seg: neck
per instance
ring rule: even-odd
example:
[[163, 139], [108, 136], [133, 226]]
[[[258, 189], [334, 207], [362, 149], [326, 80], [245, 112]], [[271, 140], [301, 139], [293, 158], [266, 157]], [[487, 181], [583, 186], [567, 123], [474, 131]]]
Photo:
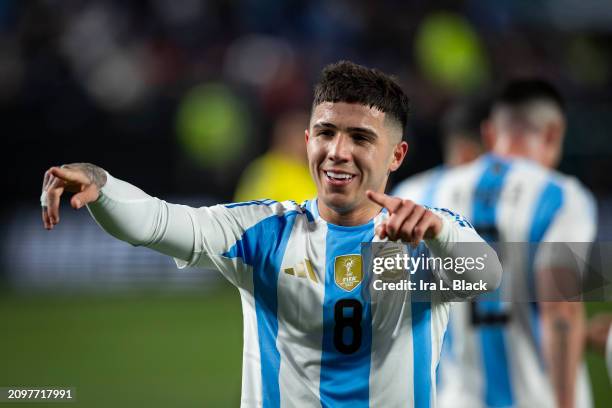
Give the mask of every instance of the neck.
[[347, 212], [339, 212], [329, 207], [319, 199], [317, 201], [319, 214], [326, 222], [341, 226], [356, 226], [365, 224], [381, 212], [381, 207], [372, 202], [361, 206]]
[[517, 141], [513, 142], [508, 140], [509, 141], [501, 141], [496, 143], [492, 151], [495, 154], [502, 157], [511, 158], [524, 158], [540, 162], [540, 154], [539, 150], [525, 141]]

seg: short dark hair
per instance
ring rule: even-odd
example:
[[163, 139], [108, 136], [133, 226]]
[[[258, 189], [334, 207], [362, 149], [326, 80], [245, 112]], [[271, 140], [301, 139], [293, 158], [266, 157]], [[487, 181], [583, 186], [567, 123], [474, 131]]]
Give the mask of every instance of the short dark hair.
[[357, 103], [371, 108], [374, 107], [399, 122], [403, 131], [406, 127], [409, 107], [409, 99], [394, 78], [378, 70], [365, 67], [349, 61], [341, 61], [336, 63], [328, 65], [323, 69], [321, 77], [314, 89], [313, 109], [318, 105], [325, 102], [334, 102]]
[[483, 95], [467, 98], [459, 101], [447, 110], [442, 119], [442, 139], [444, 144], [458, 136], [469, 140], [476, 143], [481, 144], [481, 124], [489, 117], [491, 105], [491, 100], [490, 95]]
[[542, 79], [530, 78], [528, 79], [516, 79], [507, 83], [495, 99], [495, 105], [501, 105], [513, 107], [520, 106], [538, 100], [543, 100], [553, 104], [564, 114], [566, 108], [564, 99], [559, 91], [549, 82]]

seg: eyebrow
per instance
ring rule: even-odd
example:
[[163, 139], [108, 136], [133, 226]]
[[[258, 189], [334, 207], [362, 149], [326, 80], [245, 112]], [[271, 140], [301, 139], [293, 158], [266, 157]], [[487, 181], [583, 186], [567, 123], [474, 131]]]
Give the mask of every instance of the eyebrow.
[[[349, 127], [345, 129], [349, 132], [356, 132], [363, 133], [370, 136], [375, 138], [378, 137], [377, 133], [370, 129], [362, 127]], [[330, 128], [338, 130], [338, 126], [334, 125], [333, 123], [325, 122], [320, 122], [313, 125], [313, 128]]]

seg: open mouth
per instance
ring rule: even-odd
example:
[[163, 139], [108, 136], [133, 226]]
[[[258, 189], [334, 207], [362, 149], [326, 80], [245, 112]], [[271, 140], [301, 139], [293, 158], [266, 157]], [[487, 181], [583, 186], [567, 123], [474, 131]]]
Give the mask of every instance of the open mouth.
[[326, 170], [323, 172], [327, 181], [333, 185], [344, 185], [349, 184], [353, 180], [355, 176], [351, 174], [342, 172]]

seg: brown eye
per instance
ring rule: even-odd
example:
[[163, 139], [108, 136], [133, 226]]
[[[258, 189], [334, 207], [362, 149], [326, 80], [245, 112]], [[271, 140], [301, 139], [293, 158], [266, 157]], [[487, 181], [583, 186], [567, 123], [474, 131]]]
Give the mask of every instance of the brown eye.
[[352, 137], [355, 142], [359, 144], [363, 144], [369, 142], [370, 140], [370, 138], [365, 135], [361, 134], [354, 134]]

